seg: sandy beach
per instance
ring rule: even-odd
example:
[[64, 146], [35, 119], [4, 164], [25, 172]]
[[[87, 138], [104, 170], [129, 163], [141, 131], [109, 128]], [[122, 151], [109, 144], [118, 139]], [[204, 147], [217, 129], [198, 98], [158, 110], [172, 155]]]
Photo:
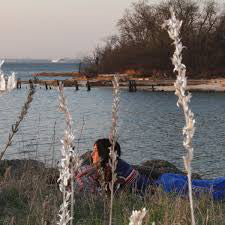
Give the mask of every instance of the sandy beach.
[[[187, 85], [187, 90], [190, 91], [195, 92], [193, 91], [206, 92], [225, 92], [225, 79], [222, 83], [218, 82], [213, 83], [213, 82], [209, 80], [209, 83], [203, 84], [191, 85]], [[175, 91], [175, 87], [173, 85], [169, 85], [167, 86], [156, 86], [154, 87], [154, 91], [163, 91], [168, 92], [173, 91], [171, 92]], [[141, 86], [143, 87], [139, 87], [139, 91], [140, 90], [152, 91], [152, 87], [145, 87]]]

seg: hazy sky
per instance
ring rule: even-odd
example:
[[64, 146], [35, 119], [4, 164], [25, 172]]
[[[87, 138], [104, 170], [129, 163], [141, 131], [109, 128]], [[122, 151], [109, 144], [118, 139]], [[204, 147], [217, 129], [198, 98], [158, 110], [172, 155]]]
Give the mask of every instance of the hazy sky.
[[93, 50], [103, 38], [115, 33], [116, 29], [115, 25], [118, 20], [123, 14], [125, 8], [129, 8], [131, 4], [134, 0], [0, 0], [0, 58], [24, 58], [28, 57], [37, 58], [79, 57]]
[[[90, 52], [100, 43], [102, 39], [115, 33], [117, 20], [122, 17], [125, 9], [130, 7], [132, 2], [136, 2], [138, 0], [0, 0], [0, 58], [54, 58], [69, 57], [73, 58], [82, 56]], [[157, 2], [157, 0], [149, 0], [149, 2]]]

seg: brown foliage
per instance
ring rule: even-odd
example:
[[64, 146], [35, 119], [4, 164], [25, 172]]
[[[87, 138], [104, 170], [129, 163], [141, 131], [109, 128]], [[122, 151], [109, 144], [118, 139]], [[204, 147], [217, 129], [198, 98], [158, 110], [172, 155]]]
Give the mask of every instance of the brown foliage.
[[[207, 71], [215, 71], [219, 68], [223, 70], [222, 76], [225, 76], [225, 70], [224, 66], [225, 62], [225, 12], [224, 8], [219, 6], [214, 0], [206, 2], [202, 5], [196, 0], [170, 0], [155, 4], [149, 4], [146, 0], [133, 3], [131, 8], [126, 10], [123, 16], [118, 22], [119, 35], [110, 37], [106, 41], [104, 47], [95, 49], [91, 65], [94, 71], [100, 73], [108, 73], [123, 72], [127, 70], [135, 70], [139, 71], [143, 74], [149, 73], [153, 70], [164, 71], [169, 71], [172, 75], [172, 65], [168, 58], [172, 56], [172, 49], [171, 42], [167, 34], [161, 27], [163, 21], [169, 18], [169, 9], [171, 5], [174, 8], [178, 19], [183, 21], [181, 32], [182, 42], [187, 50], [184, 50], [184, 64], [188, 65], [190, 75], [194, 77]], [[98, 65], [95, 59], [98, 59]]]

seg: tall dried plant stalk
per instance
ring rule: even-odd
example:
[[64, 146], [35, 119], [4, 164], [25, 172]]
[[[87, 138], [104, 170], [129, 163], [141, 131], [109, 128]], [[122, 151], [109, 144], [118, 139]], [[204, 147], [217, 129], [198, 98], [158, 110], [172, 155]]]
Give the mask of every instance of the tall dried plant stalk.
[[118, 124], [118, 112], [120, 99], [119, 96], [119, 84], [118, 75], [114, 75], [114, 79], [112, 80], [113, 86], [113, 95], [112, 114], [112, 126], [111, 133], [109, 138], [111, 143], [110, 153], [110, 157], [109, 164], [111, 168], [112, 175], [112, 179], [109, 186], [111, 195], [110, 196], [110, 212], [109, 225], [113, 224], [112, 223], [112, 216], [114, 192], [114, 184], [116, 180], [116, 175], [115, 171], [117, 166], [117, 152], [115, 152], [115, 146], [118, 139], [118, 132], [117, 128]]
[[19, 116], [18, 119], [15, 124], [12, 125], [11, 132], [10, 131], [9, 136], [7, 142], [4, 147], [0, 154], [0, 160], [2, 159], [5, 153], [8, 148], [12, 143], [12, 140], [14, 136], [17, 132], [20, 124], [21, 122], [24, 118], [27, 113], [31, 103], [33, 99], [33, 96], [35, 92], [35, 89], [32, 83], [31, 82], [30, 87], [26, 100], [22, 108]]
[[4, 75], [2, 69], [1, 70], [3, 63], [4, 65], [4, 60], [0, 60], [0, 97], [3, 94], [12, 90], [16, 87], [17, 82], [16, 80], [15, 73], [14, 71], [10, 77], [9, 75], [7, 82]]
[[147, 211], [144, 207], [142, 210], [133, 210], [131, 217], [130, 215], [130, 220], [129, 225], [142, 225], [142, 222], [147, 213]]
[[183, 46], [180, 37], [179, 38], [180, 33], [180, 29], [182, 25], [182, 21], [177, 20], [174, 12], [171, 7], [171, 18], [165, 21], [163, 25], [164, 29], [166, 27], [169, 35], [172, 40], [175, 47], [175, 51], [173, 55], [172, 62], [174, 66], [174, 72], [177, 71], [177, 78], [174, 84], [175, 88], [175, 93], [178, 97], [177, 106], [182, 108], [184, 113], [186, 125], [183, 129], [183, 133], [184, 137], [183, 145], [188, 153], [183, 157], [184, 161], [184, 165], [188, 175], [188, 180], [189, 196], [191, 212], [192, 221], [192, 225], [195, 225], [194, 211], [193, 206], [192, 190], [191, 175], [191, 162], [193, 158], [193, 153], [192, 140], [195, 130], [195, 125], [194, 115], [190, 109], [188, 104], [191, 98], [191, 94], [186, 92], [187, 85], [186, 70], [186, 66], [182, 62], [182, 52]]
[[[58, 223], [60, 225], [66, 225], [70, 222], [71, 225], [73, 224], [73, 219], [74, 197], [74, 183], [73, 178], [74, 174], [78, 169], [81, 165], [82, 161], [81, 161], [78, 153], [74, 151], [73, 140], [74, 142], [74, 132], [72, 128], [72, 118], [67, 106], [67, 102], [64, 95], [64, 89], [62, 83], [60, 83], [59, 88], [59, 109], [65, 114], [66, 127], [64, 131], [64, 138], [65, 139], [61, 140], [62, 144], [61, 152], [62, 156], [59, 170], [60, 172], [60, 176], [58, 180], [60, 190], [63, 194], [63, 202], [60, 207], [59, 214], [60, 219]], [[68, 209], [70, 204], [70, 210]]]

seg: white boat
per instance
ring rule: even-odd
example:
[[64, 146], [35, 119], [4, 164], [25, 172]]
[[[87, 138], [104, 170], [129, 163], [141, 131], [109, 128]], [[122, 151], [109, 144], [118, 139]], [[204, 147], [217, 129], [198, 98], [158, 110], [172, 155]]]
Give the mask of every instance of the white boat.
[[73, 63], [76, 61], [74, 59], [66, 58], [61, 58], [57, 59], [52, 59], [51, 62], [54, 63]]
[[57, 63], [61, 60], [59, 59], [54, 59], [50, 61], [53, 63]]

